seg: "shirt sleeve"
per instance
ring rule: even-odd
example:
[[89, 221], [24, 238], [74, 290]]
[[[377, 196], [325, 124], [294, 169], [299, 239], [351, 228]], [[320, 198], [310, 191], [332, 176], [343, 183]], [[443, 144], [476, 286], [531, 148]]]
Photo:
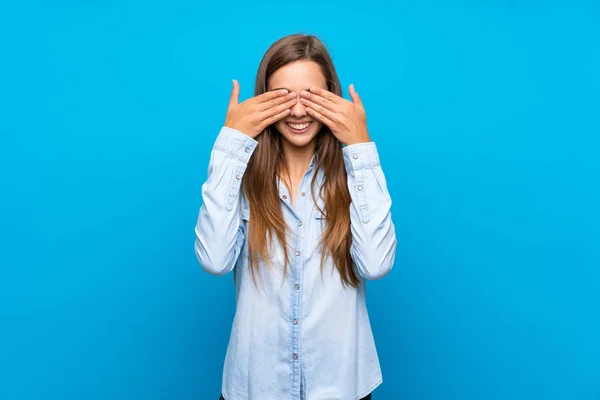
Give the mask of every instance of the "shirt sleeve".
[[214, 275], [225, 275], [233, 269], [243, 245], [245, 237], [241, 215], [241, 182], [249, 160], [259, 142], [239, 131], [223, 126], [220, 131], [212, 149], [208, 169], [208, 176], [202, 187], [202, 200], [195, 229], [195, 253], [200, 264], [205, 271]]
[[377, 149], [375, 142], [366, 142], [346, 146], [342, 148], [349, 190], [352, 201], [350, 207], [352, 242], [350, 253], [360, 276], [366, 279], [379, 279], [386, 275], [392, 268], [394, 262], [397, 242], [394, 225], [391, 216], [391, 198], [387, 188], [386, 180], [382, 170]]

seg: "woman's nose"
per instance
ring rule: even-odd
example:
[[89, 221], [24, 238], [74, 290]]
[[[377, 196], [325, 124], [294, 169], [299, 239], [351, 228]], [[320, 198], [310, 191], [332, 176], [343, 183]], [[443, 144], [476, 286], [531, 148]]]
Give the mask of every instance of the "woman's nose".
[[296, 100], [298, 100], [297, 101], [291, 109], [290, 115], [296, 117], [302, 117], [306, 115], [307, 115], [306, 108], [300, 101], [300, 96], [298, 92]]

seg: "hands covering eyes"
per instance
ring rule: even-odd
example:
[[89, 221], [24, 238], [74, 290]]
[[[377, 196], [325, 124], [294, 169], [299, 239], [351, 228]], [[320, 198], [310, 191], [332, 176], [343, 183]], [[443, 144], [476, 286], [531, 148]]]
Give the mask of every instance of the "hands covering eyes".
[[352, 101], [347, 100], [331, 92], [321, 88], [311, 86], [310, 91], [300, 91], [300, 102], [307, 107], [307, 113], [330, 128], [331, 132], [343, 143], [347, 145], [370, 141], [366, 121], [366, 114], [361, 99], [354, 89], [354, 85], [349, 85], [349, 91]]
[[228, 108], [224, 125], [237, 130], [253, 138], [259, 134], [268, 126], [280, 120], [289, 114], [291, 108], [297, 101], [295, 93], [288, 93], [288, 89], [279, 89], [267, 92], [239, 103], [239, 83], [234, 80]]
[[[362, 102], [353, 85], [349, 85], [349, 91], [352, 101], [347, 100], [327, 90], [312, 86], [309, 91], [304, 90], [300, 92], [300, 101], [306, 108], [307, 113], [317, 120], [329, 127], [332, 133], [343, 143], [347, 145], [370, 141], [366, 121], [366, 114]], [[248, 99], [239, 104], [239, 83], [234, 80], [225, 122], [225, 126], [238, 130], [254, 138], [270, 125], [286, 117], [297, 102], [297, 94], [286, 89], [276, 89]]]

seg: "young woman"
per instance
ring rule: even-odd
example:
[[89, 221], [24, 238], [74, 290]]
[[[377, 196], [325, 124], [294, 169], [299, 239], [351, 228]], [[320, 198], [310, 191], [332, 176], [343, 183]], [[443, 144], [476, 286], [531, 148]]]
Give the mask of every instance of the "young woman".
[[196, 227], [195, 253], [203, 269], [214, 275], [223, 275], [233, 270], [236, 289], [236, 310], [224, 363], [221, 397], [227, 400], [268, 400], [297, 399], [320, 400], [354, 400], [365, 398], [383, 381], [365, 301], [365, 280], [382, 278], [392, 268], [396, 249], [395, 231], [390, 212], [391, 201], [375, 143], [370, 140], [363, 105], [352, 85], [349, 90], [352, 101], [344, 100], [336, 70], [324, 45], [314, 36], [296, 34], [282, 38], [269, 48], [259, 66], [254, 97], [239, 104], [239, 83], [234, 82], [225, 122], [214, 143], [209, 164], [207, 181], [202, 186], [202, 201]]

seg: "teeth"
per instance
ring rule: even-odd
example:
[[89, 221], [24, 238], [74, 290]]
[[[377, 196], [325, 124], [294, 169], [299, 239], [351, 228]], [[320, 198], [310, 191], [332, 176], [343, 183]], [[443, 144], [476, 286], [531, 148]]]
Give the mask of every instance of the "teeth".
[[302, 130], [309, 126], [310, 125], [310, 121], [309, 123], [299, 124], [294, 124], [288, 123], [288, 125], [294, 129], [298, 130]]

